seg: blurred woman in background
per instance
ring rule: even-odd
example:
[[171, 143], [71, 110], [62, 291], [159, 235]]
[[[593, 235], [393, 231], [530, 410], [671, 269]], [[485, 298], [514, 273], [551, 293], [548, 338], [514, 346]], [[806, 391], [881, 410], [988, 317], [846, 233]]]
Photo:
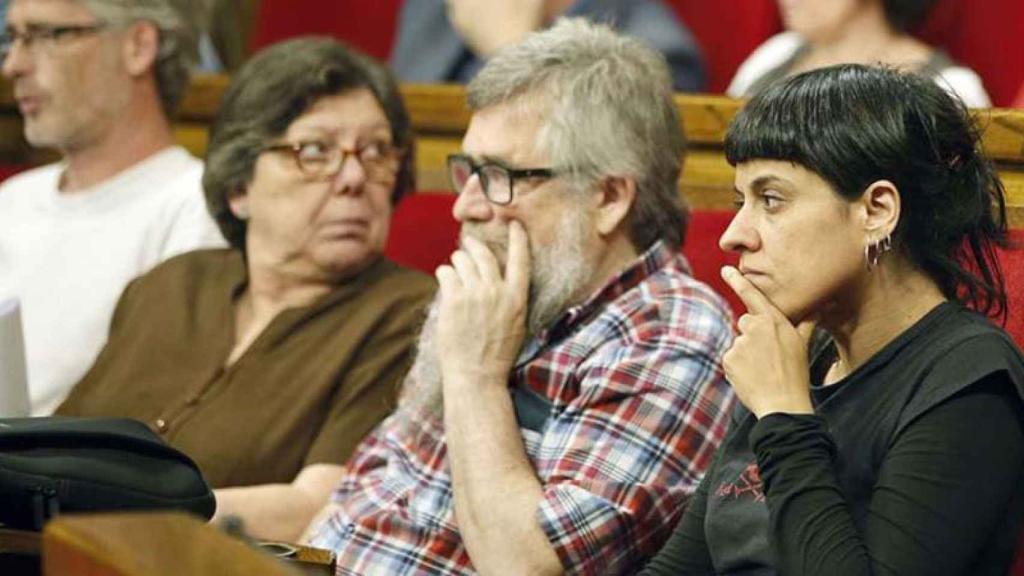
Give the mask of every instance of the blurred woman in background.
[[741, 65], [727, 91], [732, 97], [747, 97], [756, 94], [775, 81], [810, 70], [838, 64], [851, 63], [870, 65], [880, 64], [918, 73], [929, 78], [959, 97], [970, 107], [991, 107], [991, 101], [979, 77], [971, 70], [955, 63], [942, 51], [931, 47], [911, 35], [926, 19], [937, 0], [779, 0], [780, 9], [787, 31], [768, 39]]

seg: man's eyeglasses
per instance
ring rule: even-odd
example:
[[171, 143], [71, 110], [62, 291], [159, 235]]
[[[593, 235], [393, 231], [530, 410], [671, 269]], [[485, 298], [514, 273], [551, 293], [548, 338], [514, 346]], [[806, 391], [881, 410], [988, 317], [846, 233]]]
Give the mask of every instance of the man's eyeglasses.
[[48, 49], [67, 38], [73, 38], [100, 32], [108, 26], [104, 23], [92, 23], [94, 24], [71, 25], [30, 24], [24, 32], [9, 28], [0, 35], [0, 55], [5, 59], [16, 43], [20, 41], [26, 50]]
[[462, 192], [473, 175], [477, 175], [485, 197], [494, 204], [506, 205], [512, 202], [513, 196], [513, 187], [516, 179], [529, 178], [552, 178], [558, 174], [557, 170], [549, 168], [513, 169], [494, 162], [475, 163], [469, 156], [455, 154], [448, 156], [447, 161], [448, 174], [451, 186], [457, 194]]
[[292, 154], [299, 170], [306, 176], [319, 179], [334, 176], [340, 171], [349, 156], [355, 157], [365, 171], [367, 180], [378, 183], [394, 183], [404, 149], [382, 142], [374, 142], [358, 146], [354, 149], [346, 149], [332, 143], [313, 141], [292, 143], [283, 143], [266, 146], [262, 151], [269, 152], [284, 152]]

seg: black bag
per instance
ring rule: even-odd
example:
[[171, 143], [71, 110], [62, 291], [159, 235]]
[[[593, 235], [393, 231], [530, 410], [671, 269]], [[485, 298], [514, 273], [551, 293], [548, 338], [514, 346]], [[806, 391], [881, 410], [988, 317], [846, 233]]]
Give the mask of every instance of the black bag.
[[12, 528], [40, 530], [45, 522], [60, 512], [172, 509], [187, 511], [209, 520], [215, 509], [214, 496], [194, 462], [181, 452], [171, 447], [141, 422], [128, 419], [50, 417], [0, 419], [0, 523]]

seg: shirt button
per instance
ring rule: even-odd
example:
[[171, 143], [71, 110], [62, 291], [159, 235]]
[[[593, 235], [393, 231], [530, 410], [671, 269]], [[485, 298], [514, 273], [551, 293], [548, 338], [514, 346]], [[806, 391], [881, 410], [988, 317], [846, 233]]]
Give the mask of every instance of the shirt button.
[[186, 405], [190, 407], [193, 407], [199, 404], [199, 397], [195, 396], [191, 396], [193, 397], [189, 397], [186, 401]]
[[159, 432], [165, 432], [167, 429], [167, 422], [161, 418], [156, 420], [154, 424]]

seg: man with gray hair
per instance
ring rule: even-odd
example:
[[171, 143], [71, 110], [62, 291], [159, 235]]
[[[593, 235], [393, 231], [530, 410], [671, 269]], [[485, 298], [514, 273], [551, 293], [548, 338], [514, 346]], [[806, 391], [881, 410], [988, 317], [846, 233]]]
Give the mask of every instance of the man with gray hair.
[[58, 150], [64, 160], [13, 177], [0, 186], [0, 300], [12, 297], [21, 301], [32, 410], [35, 415], [49, 414], [91, 364], [104, 342], [116, 301], [127, 282], [170, 256], [199, 247], [224, 243], [205, 207], [200, 184], [202, 164], [174, 143], [170, 120], [187, 87], [195, 50], [197, 13], [187, 0], [11, 0], [7, 13], [5, 33], [0, 38], [4, 75], [11, 81], [15, 98], [24, 120], [24, 136], [31, 146]]
[[701, 477], [725, 431], [732, 398], [718, 362], [731, 341], [731, 317], [722, 299], [692, 277], [679, 251], [686, 221], [676, 188], [684, 146], [664, 58], [642, 44], [581, 20], [565, 20], [499, 52], [467, 87], [473, 114], [460, 153], [447, 160], [452, 184], [459, 195], [453, 213], [461, 223], [461, 246], [436, 273], [440, 284], [399, 409], [358, 448], [331, 503], [309, 529], [310, 543], [337, 551], [340, 574], [506, 573], [515, 574], [614, 574], [634, 572], [663, 543]]

